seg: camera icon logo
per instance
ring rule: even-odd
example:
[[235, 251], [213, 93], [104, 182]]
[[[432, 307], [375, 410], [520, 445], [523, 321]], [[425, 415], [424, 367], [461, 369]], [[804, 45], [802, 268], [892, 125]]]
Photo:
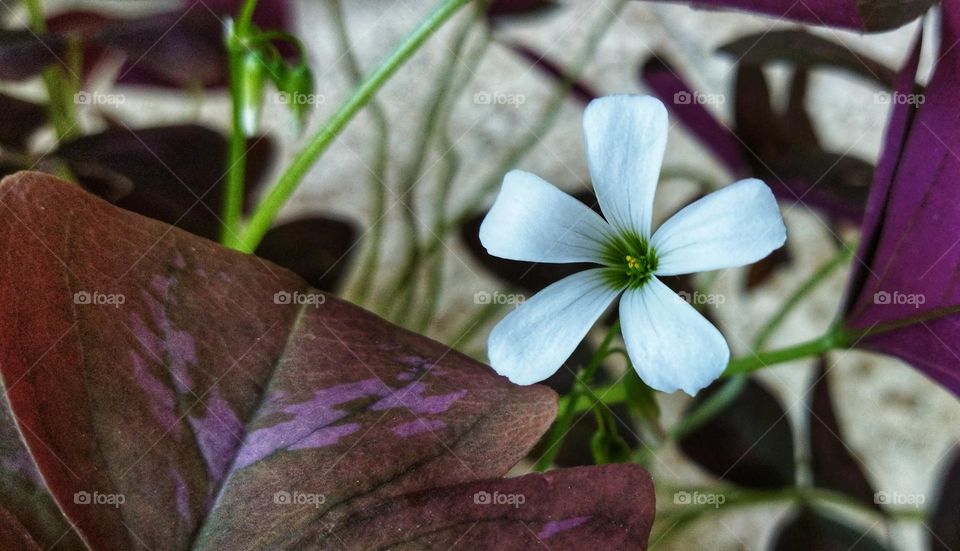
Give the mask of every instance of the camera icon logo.
[[74, 303], [80, 305], [88, 305], [92, 303], [92, 296], [90, 292], [86, 291], [79, 291], [74, 293]]
[[487, 505], [492, 503], [492, 498], [490, 493], [485, 491], [479, 491], [474, 494], [474, 503], [480, 505]]
[[287, 305], [292, 303], [292, 294], [287, 291], [279, 291], [274, 294], [274, 303], [276, 304]]

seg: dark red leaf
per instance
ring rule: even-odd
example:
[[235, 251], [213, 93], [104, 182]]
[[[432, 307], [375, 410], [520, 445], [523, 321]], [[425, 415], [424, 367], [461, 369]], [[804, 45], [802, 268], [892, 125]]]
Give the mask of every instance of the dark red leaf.
[[[396, 499], [348, 520], [343, 527], [334, 529], [335, 538], [327, 538], [331, 543], [364, 541], [371, 548], [438, 549], [527, 549], [576, 550], [592, 548], [601, 542], [605, 549], [645, 549], [653, 518], [652, 484], [648, 475], [634, 465], [608, 465], [594, 468], [574, 468], [496, 481], [481, 481]], [[503, 504], [484, 503], [487, 499], [494, 500], [497, 495]], [[510, 498], [524, 502], [517, 505], [508, 502]], [[588, 495], [582, 491], [590, 486]]]
[[538, 15], [548, 13], [557, 7], [556, 1], [548, 0], [492, 0], [489, 4], [487, 10], [488, 16], [492, 19], [499, 19], [508, 17]]
[[[736, 398], [720, 413], [681, 440], [680, 447], [686, 455], [720, 479], [750, 488], [775, 489], [792, 486], [795, 480], [794, 445], [790, 424], [785, 412], [778, 399], [771, 394], [759, 383], [751, 379]], [[721, 386], [715, 385], [697, 395], [688, 411], [713, 394]]]
[[808, 0], [793, 2], [782, 0], [656, 0], [671, 2], [682, 1], [695, 7], [715, 9], [728, 9], [753, 12], [775, 17], [814, 25], [833, 26], [862, 31], [880, 31], [896, 28], [917, 18], [934, 4], [937, 0], [900, 0], [893, 2], [886, 0]]
[[870, 530], [862, 530], [823, 516], [806, 508], [779, 527], [779, 533], [772, 549], [776, 551], [883, 551], [887, 548], [866, 533]]
[[274, 262], [296, 273], [314, 287], [321, 290], [332, 291], [337, 289], [349, 266], [350, 254], [356, 245], [357, 231], [353, 224], [339, 220], [314, 216], [281, 224], [270, 230], [255, 251], [258, 256]]
[[25, 151], [28, 141], [35, 131], [46, 123], [46, 111], [43, 106], [0, 93], [0, 113], [3, 113], [3, 119], [0, 125], [0, 147], [5, 147], [19, 151]]
[[[165, 224], [114, 207], [74, 186], [39, 173], [24, 173], [0, 183], [0, 249], [6, 253], [0, 285], [0, 369], [5, 381], [20, 381], [8, 389], [9, 402], [34, 461], [65, 514], [94, 548], [123, 549], [142, 545], [155, 549], [218, 548], [299, 548], [350, 533], [351, 547], [398, 546], [413, 534], [441, 538], [456, 525], [465, 533], [475, 517], [504, 520], [479, 527], [488, 542], [516, 534], [516, 518], [534, 523], [563, 550], [584, 543], [627, 542], [643, 549], [654, 509], [648, 478], [637, 466], [553, 474], [486, 484], [503, 493], [517, 485], [533, 497], [520, 511], [450, 507], [459, 490], [442, 488], [503, 475], [549, 426], [556, 408], [555, 395], [543, 386], [516, 387], [488, 368], [428, 339], [393, 326], [363, 310], [316, 291], [294, 275], [263, 260], [226, 249]], [[391, 529], [353, 529], [376, 517]]]
[[960, 448], [956, 448], [952, 454], [952, 459], [936, 486], [939, 492], [939, 496], [927, 526], [929, 543], [931, 551], [950, 551], [960, 548]]

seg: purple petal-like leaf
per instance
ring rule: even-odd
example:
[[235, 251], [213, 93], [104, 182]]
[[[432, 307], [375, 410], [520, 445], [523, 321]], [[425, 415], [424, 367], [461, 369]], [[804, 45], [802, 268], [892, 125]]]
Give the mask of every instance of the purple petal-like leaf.
[[[919, 52], [919, 43], [901, 74], [896, 94], [906, 100], [895, 102], [881, 159], [871, 191], [858, 257], [865, 264], [856, 268], [850, 279], [846, 324], [849, 329], [879, 331], [858, 342], [859, 346], [902, 358], [955, 393], [960, 395], [960, 362], [954, 349], [960, 337], [960, 278], [960, 248], [957, 241], [957, 222], [960, 218], [960, 158], [956, 153], [960, 144], [960, 112], [956, 108], [956, 92], [960, 87], [960, 50], [952, 46], [960, 39], [960, 5], [950, 3], [943, 5], [940, 57], [924, 94], [918, 96], [913, 86]], [[910, 97], [924, 100], [911, 102]]]
[[[496, 492], [518, 487], [536, 497], [515, 513], [500, 508], [503, 493], [492, 495], [491, 510], [450, 507], [461, 491], [443, 488], [503, 475], [528, 450], [550, 424], [556, 407], [555, 395], [543, 387], [517, 387], [476, 362], [426, 338], [392, 326], [372, 314], [314, 290], [296, 276], [264, 260], [231, 251], [170, 226], [115, 207], [74, 186], [40, 173], [21, 173], [0, 183], [0, 248], [6, 255], [0, 286], [0, 367], [11, 407], [34, 462], [64, 513], [94, 549], [121, 549], [144, 546], [154, 549], [300, 548], [323, 541], [336, 546], [336, 536], [376, 516], [392, 529], [360, 530], [350, 538], [352, 548], [399, 547], [413, 534], [424, 543], [459, 526], [464, 534], [474, 518], [497, 520], [479, 528], [488, 542], [513, 536], [521, 519], [563, 548], [611, 541], [644, 548], [654, 506], [648, 479], [639, 467], [555, 473], [515, 481], [489, 482]], [[581, 503], [604, 515], [591, 519]]]
[[784, 0], [655, 0], [663, 2], [680, 2], [700, 8], [719, 9], [729, 9], [759, 13], [777, 18], [790, 20], [814, 25], [833, 26], [862, 31], [880, 31], [896, 28], [917, 18], [934, 4], [937, 0], [901, 0], [894, 2], [887, 0], [807, 0], [795, 2]]

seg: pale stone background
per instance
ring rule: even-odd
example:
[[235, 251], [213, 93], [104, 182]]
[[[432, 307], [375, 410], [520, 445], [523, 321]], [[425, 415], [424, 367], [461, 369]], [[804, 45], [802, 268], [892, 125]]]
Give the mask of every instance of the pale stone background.
[[[829, 358], [840, 421], [850, 447], [865, 461], [868, 475], [877, 490], [924, 495], [929, 506], [936, 497], [935, 483], [945, 455], [960, 438], [960, 401], [901, 362], [862, 352], [837, 352]], [[636, 74], [639, 64], [652, 52], [664, 53], [702, 92], [727, 95], [732, 90], [733, 64], [729, 58], [711, 53], [717, 47], [739, 36], [792, 25], [750, 15], [694, 11], [684, 6], [629, 2], [607, 34], [585, 76], [602, 93], [642, 93]], [[550, 83], [527, 63], [494, 42], [456, 106], [449, 128], [463, 161], [452, 202], [462, 201], [505, 149], [533, 124], [550, 91]], [[743, 270], [724, 271], [714, 288], [728, 299], [716, 312], [735, 354], [747, 352], [746, 345], [784, 297], [834, 253], [831, 236], [819, 217], [800, 206], [784, 208], [795, 265], [747, 297], [741, 290]], [[370, 119], [365, 114], [357, 118], [318, 163], [282, 216], [317, 210], [340, 214], [363, 224], [369, 218], [365, 189], [374, 137]], [[807, 104], [828, 147], [874, 161], [879, 152], [887, 107], [874, 102], [874, 88], [837, 71], [816, 71]], [[457, 22], [453, 22], [431, 41], [379, 94], [391, 120], [391, 186], [409, 161], [412, 144], [438, 66], [445, 59]], [[365, 69], [370, 69], [428, 13], [433, 2], [355, 0], [344, 4], [355, 53]], [[524, 42], [556, 60], [570, 61], [594, 20], [604, 15], [610, 2], [568, 2], [548, 17], [520, 21], [498, 28], [493, 39]], [[659, 549], [765, 549], [775, 524], [788, 508], [763, 506], [705, 517], [684, 536], [673, 538]], [[308, 43], [324, 103], [318, 106], [306, 136], [323, 122], [350, 90], [322, 1], [306, 0], [297, 3], [298, 34]], [[590, 182], [582, 149], [579, 104], [570, 99], [561, 112], [556, 126], [520, 165], [571, 191]], [[223, 96], [209, 95], [201, 101], [187, 95], [124, 90], [127, 102], [117, 110], [132, 126], [192, 121], [226, 129], [228, 105]], [[445, 293], [440, 312], [428, 333], [449, 343], [449, 329], [476, 312], [474, 292], [499, 290], [501, 285], [475, 264], [456, 238], [449, 242]], [[781, 347], [817, 336], [830, 322], [842, 295], [847, 273], [840, 271], [798, 309], [771, 342]], [[918, 28], [916, 23], [892, 32], [866, 36], [827, 29], [813, 30], [898, 68]], [[802, 402], [810, 373], [811, 361], [773, 367], [760, 375], [788, 406], [790, 418], [799, 436], [806, 411]], [[721, 183], [730, 179], [680, 127], [673, 127], [665, 166], [705, 170]], [[671, 449], [652, 465], [657, 480], [698, 486], [711, 478]], [[306, 140], [291, 131], [288, 117], [281, 106], [270, 106], [263, 122], [282, 145], [277, 171]], [[924, 549], [924, 527], [913, 521], [873, 527], [875, 537], [887, 537], [900, 550]], [[381, 283], [400, 260], [402, 230], [399, 206], [389, 216]], [[683, 204], [694, 190], [690, 183], [672, 181], [662, 187], [656, 201], [660, 217]], [[426, 212], [440, 165], [436, 151], [426, 162], [430, 170], [417, 198]], [[524, 105], [477, 105], [475, 93], [522, 94]], [[669, 424], [689, 398], [678, 395], [660, 397]], [[140, 9], [145, 2], [87, 2], [110, 9]], [[927, 74], [934, 56], [929, 33], [920, 74]], [[775, 90], [782, 93], [786, 69], [774, 67]], [[460, 348], [482, 352], [485, 332]], [[715, 107], [722, 120], [731, 121], [730, 101]], [[660, 495], [660, 506], [672, 506], [671, 495]], [[17, 87], [19, 93], [37, 93], [35, 86]], [[109, 74], [96, 81], [109, 92]], [[86, 121], [95, 129], [95, 117]]]

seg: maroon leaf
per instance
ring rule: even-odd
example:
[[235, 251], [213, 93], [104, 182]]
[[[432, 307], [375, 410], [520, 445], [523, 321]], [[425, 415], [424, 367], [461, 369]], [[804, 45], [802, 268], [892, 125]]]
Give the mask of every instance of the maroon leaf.
[[752, 265], [748, 268], [747, 276], [745, 286], [749, 291], [765, 283], [781, 268], [790, 265], [793, 260], [788, 247], [782, 247], [773, 252], [765, 258]]
[[[653, 516], [653, 504], [649, 500], [653, 487], [649, 477], [633, 465], [610, 465], [595, 468], [575, 468], [497, 481], [481, 481], [396, 499], [368, 511], [362, 517], [349, 519], [342, 528], [333, 530], [338, 539], [345, 542], [364, 541], [376, 548], [398, 546], [397, 534], [402, 534], [402, 549], [521, 549], [525, 548], [564, 549], [587, 549], [601, 542], [609, 549], [644, 549]], [[591, 492], [585, 496], [582, 488], [591, 486]], [[492, 503], [494, 496], [498, 496], [502, 504]]]
[[63, 39], [55, 36], [39, 35], [29, 30], [10, 30], [0, 29], [0, 80], [7, 80], [20, 81], [38, 75], [44, 68], [59, 61], [65, 53], [66, 43]]
[[[473, 517], [504, 519], [479, 528], [491, 542], [515, 533], [518, 518], [554, 537], [558, 548], [571, 548], [592, 534], [591, 542], [628, 541], [643, 549], [652, 517], [652, 492], [639, 466], [555, 474], [488, 484], [497, 491], [515, 487], [550, 497], [525, 503], [523, 512], [448, 507], [458, 490], [441, 488], [502, 475], [528, 450], [550, 423], [556, 407], [555, 395], [543, 387], [516, 387], [483, 366], [437, 343], [395, 327], [358, 308], [316, 291], [288, 271], [111, 205], [47, 175], [23, 172], [0, 183], [0, 250], [6, 251], [0, 287], [0, 366], [11, 406], [33, 459], [65, 514], [95, 549], [124, 549], [141, 545], [155, 549], [301, 548], [322, 541], [335, 545], [336, 535], [377, 516], [393, 529], [359, 530], [350, 547], [399, 546], [411, 535], [434, 531], [439, 542], [457, 524], [466, 533]], [[422, 507], [423, 515], [404, 512], [403, 507]]]
[[356, 244], [357, 232], [352, 224], [339, 220], [314, 216], [281, 224], [268, 232], [256, 250], [258, 256], [274, 262], [296, 273], [316, 289], [333, 291], [337, 288], [349, 265], [350, 255]]
[[852, 452], [843, 441], [843, 434], [835, 413], [825, 364], [822, 360], [814, 376], [814, 383], [808, 421], [810, 433], [811, 455], [811, 467], [814, 484], [821, 487], [847, 494], [868, 506], [880, 510], [881, 508], [876, 502], [874, 489], [865, 475], [861, 461]]
[[[776, 489], [792, 486], [795, 480], [794, 443], [789, 421], [779, 401], [760, 384], [751, 379], [733, 402], [711, 420], [690, 433], [680, 441], [680, 447], [687, 456], [721, 479], [749, 488]], [[721, 387], [715, 385], [698, 394], [691, 406], [691, 410]]]
[[807, 0], [796, 2], [780, 0], [658, 0], [656, 1], [680, 2], [701, 8], [742, 10], [768, 15], [774, 17], [815, 25], [834, 26], [863, 31], [880, 31], [899, 27], [917, 18], [936, 2], [936, 0], [900, 0], [893, 2], [886, 0]]
[[802, 511], [779, 527], [780, 532], [772, 548], [775, 551], [885, 551], [885, 547], [868, 534], [869, 530], [862, 530], [826, 517], [804, 507]]
[[960, 548], [960, 448], [954, 450], [953, 457], [938, 484], [939, 496], [927, 527], [928, 531], [928, 539], [931, 551], [948, 551]]
[[3, 121], [0, 125], [0, 148], [4, 147], [19, 151], [25, 150], [28, 141], [35, 131], [41, 127], [46, 121], [46, 112], [43, 106], [0, 93], [0, 110], [3, 114]]
[[[849, 280], [846, 326], [855, 330], [882, 330], [858, 342], [860, 346], [901, 358], [960, 395], [960, 367], [954, 345], [960, 338], [960, 325], [956, 314], [960, 308], [960, 249], [957, 245], [957, 222], [960, 218], [960, 160], [956, 153], [960, 144], [960, 112], [956, 108], [956, 91], [960, 86], [960, 50], [949, 47], [960, 39], [960, 5], [948, 2], [942, 9], [941, 53], [924, 95], [916, 96], [913, 84], [919, 51], [919, 44], [901, 74], [896, 94], [905, 99], [895, 105], [876, 177], [872, 187], [858, 256], [866, 265], [857, 267]], [[921, 106], [907, 101], [912, 97], [925, 98]]]
[[[60, 548], [73, 550], [85, 549], [78, 536], [71, 528], [50, 495], [20, 436], [4, 395], [0, 395], [0, 549], [18, 549], [22, 547], [9, 542], [20, 541], [27, 548], [31, 548], [28, 541], [42, 549]], [[11, 540], [5, 540], [4, 536], [9, 536]]]
[[492, 0], [489, 4], [487, 10], [488, 16], [492, 19], [498, 19], [507, 17], [537, 15], [550, 12], [558, 6], [554, 0]]

